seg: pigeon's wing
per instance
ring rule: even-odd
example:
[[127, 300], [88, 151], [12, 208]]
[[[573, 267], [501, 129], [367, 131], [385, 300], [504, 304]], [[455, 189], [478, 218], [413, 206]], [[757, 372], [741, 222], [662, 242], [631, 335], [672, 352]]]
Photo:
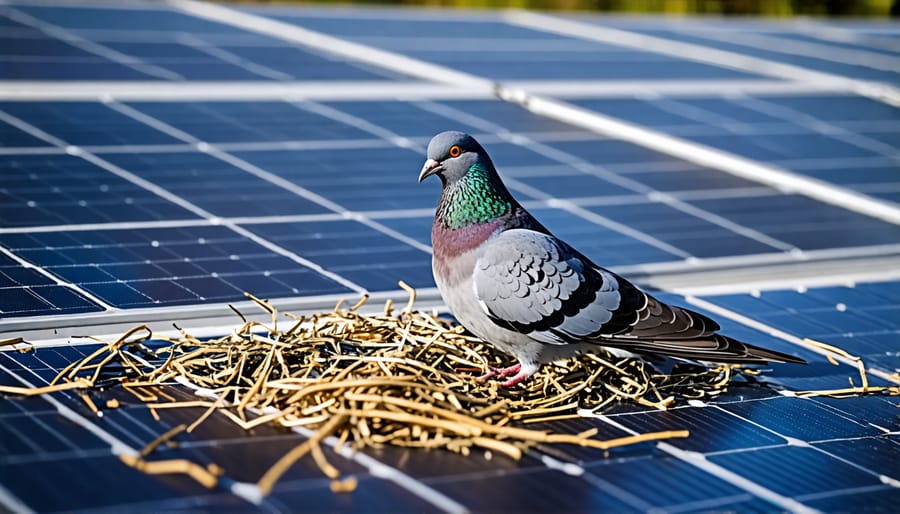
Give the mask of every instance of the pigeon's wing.
[[658, 353], [696, 359], [730, 362], [790, 360], [775, 352], [754, 355], [756, 348], [714, 333], [720, 328], [716, 322], [698, 313], [660, 302], [617, 275], [596, 265], [565, 243], [551, 235], [524, 229], [512, 229], [504, 232], [486, 244], [485, 251], [476, 263], [473, 277], [475, 293], [482, 309], [495, 324], [549, 344], [562, 344], [592, 342], [638, 352]]
[[617, 284], [608, 274], [596, 269], [587, 261], [551, 235], [524, 229], [512, 229], [504, 232], [486, 244], [485, 251], [476, 263], [473, 278], [475, 292], [481, 306], [493, 322], [502, 327], [525, 334], [546, 343], [563, 344], [595, 334], [603, 325], [611, 321], [621, 302]]

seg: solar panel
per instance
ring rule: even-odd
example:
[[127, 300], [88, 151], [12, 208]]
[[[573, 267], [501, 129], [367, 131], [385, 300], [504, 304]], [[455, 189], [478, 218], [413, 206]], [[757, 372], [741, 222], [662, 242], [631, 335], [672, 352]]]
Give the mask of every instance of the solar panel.
[[[872, 22], [671, 19], [427, 9], [218, 6], [193, 2], [85, 4], [37, 0], [7, 2], [0, 11], [0, 332], [34, 341], [34, 352], [0, 351], [0, 385], [45, 385], [65, 366], [100, 346], [74, 335], [115, 333], [143, 321], [160, 330], [176, 325], [209, 337], [229, 332], [245, 290], [298, 313], [331, 310], [338, 298], [397, 296], [398, 279], [415, 287], [424, 306], [440, 304], [430, 268], [430, 228], [439, 192], [435, 183], [415, 183], [429, 138], [442, 129], [471, 132], [488, 150], [513, 194], [549, 228], [595, 261], [658, 291], [658, 298], [708, 313], [733, 337], [806, 359], [809, 365], [771, 364], [759, 375], [739, 376], [721, 396], [682, 402], [665, 412], [619, 403], [601, 412], [531, 426], [573, 435], [595, 428], [602, 439], [658, 430], [689, 429], [691, 437], [610, 449], [538, 445], [521, 459], [386, 447], [328, 456], [335, 466], [360, 480], [354, 493], [338, 495], [309, 459], [295, 464], [266, 498], [259, 498], [254, 484], [270, 465], [310, 434], [262, 424], [247, 432], [217, 413], [159, 455], [221, 466], [225, 473], [214, 490], [177, 475], [146, 475], [120, 463], [119, 454], [137, 451], [169, 428], [194, 421], [205, 409], [159, 409], [160, 420], [120, 388], [90, 393], [104, 415], [98, 418], [74, 391], [31, 398], [0, 396], [0, 504], [5, 511], [179, 510], [509, 511], [703, 512], [707, 511], [886, 512], [899, 500], [900, 419], [894, 398], [875, 395], [841, 398], [803, 396], [800, 392], [860, 385], [856, 364], [846, 356], [833, 365], [809, 339], [837, 346], [865, 360], [870, 385], [896, 385], [900, 246], [896, 26]], [[191, 391], [175, 384], [163, 390], [177, 399], [195, 399]], [[122, 402], [119, 409], [101, 408], [112, 397]]]

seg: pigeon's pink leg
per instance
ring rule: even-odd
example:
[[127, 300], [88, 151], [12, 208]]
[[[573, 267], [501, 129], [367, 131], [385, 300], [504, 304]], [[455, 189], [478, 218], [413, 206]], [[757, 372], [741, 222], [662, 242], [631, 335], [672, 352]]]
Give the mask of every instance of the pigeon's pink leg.
[[479, 382], [484, 382], [491, 378], [496, 377], [505, 377], [512, 374], [520, 373], [521, 368], [521, 364], [517, 364], [506, 368], [489, 368], [489, 370], [486, 374], [479, 376], [476, 380]]
[[511, 388], [515, 386], [526, 379], [532, 375], [523, 370], [519, 372], [509, 379], [501, 384], [502, 387], [507, 388]]

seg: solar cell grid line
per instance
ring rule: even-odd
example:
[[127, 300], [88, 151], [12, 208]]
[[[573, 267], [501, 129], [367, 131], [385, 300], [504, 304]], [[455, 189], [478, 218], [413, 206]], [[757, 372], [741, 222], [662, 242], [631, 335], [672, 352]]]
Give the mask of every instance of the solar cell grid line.
[[149, 76], [169, 80], [182, 80], [184, 77], [172, 71], [159, 66], [144, 62], [134, 57], [123, 54], [112, 49], [81, 37], [62, 28], [35, 18], [13, 7], [7, 6], [0, 6], [0, 12], [16, 21], [35, 28], [51, 36], [91, 53], [131, 68]]
[[[113, 455], [137, 457], [140, 453], [139, 449], [132, 446], [118, 438], [89, 419], [74, 410], [55, 398], [51, 395], [44, 395], [43, 399], [50, 403], [59, 414], [100, 439], [109, 445], [109, 449]], [[255, 484], [246, 484], [231, 480], [229, 487], [231, 493], [251, 503], [257, 504], [262, 502], [258, 490], [254, 496]], [[35, 387], [35, 381], [39, 383], [48, 383], [45, 379], [32, 370], [28, 370], [34, 377], [24, 377], [9, 369], [4, 363], [0, 362], [0, 370], [19, 381], [24, 387]], [[224, 477], [223, 483], [228, 483], [228, 478]]]
[[361, 294], [366, 290], [362, 287], [344, 278], [325, 269], [319, 265], [268, 241], [240, 226], [217, 217], [165, 189], [145, 180], [94, 155], [72, 146], [57, 138], [19, 119], [0, 111], [0, 119], [14, 125], [31, 134], [66, 150], [69, 154], [78, 156], [169, 201], [186, 209], [215, 224], [220, 222], [229, 229], [254, 242], [274, 252], [289, 258], [302, 265], [313, 270], [346, 287]]
[[[811, 52], [794, 51], [791, 44], [786, 49], [775, 47], [774, 48], [752, 43], [760, 41], [747, 39], [745, 34], [738, 34], [734, 41], [727, 41], [721, 36], [717, 37], [706, 34], [693, 34], [677, 29], [665, 28], [641, 30], [636, 31], [649, 35], [699, 45], [713, 45], [724, 51], [731, 51], [777, 62], [786, 62], [809, 69], [871, 82], [880, 82], [885, 85], [896, 84], [900, 78], [900, 73], [888, 67], [888, 63], [868, 65], [852, 62], [845, 62], [837, 58], [823, 58], [809, 53]], [[858, 56], [858, 61], [863, 61], [869, 56]], [[847, 49], [842, 49], [846, 58]]]
[[342, 214], [348, 219], [352, 219], [370, 227], [386, 235], [411, 246], [425, 253], [431, 254], [431, 248], [366, 217], [358, 212], [352, 212], [345, 207], [294, 183], [286, 180], [227, 152], [220, 150], [217, 145], [201, 141], [192, 135], [185, 132], [129, 106], [116, 102], [109, 102], [110, 107], [139, 121], [187, 142], [195, 145], [205, 153], [235, 166], [294, 194], [318, 204], [334, 212]]
[[661, 202], [676, 209], [782, 251], [800, 251], [794, 246], [733, 222], [656, 190], [640, 182], [604, 169], [575, 156], [530, 139], [526, 136], [510, 134], [502, 127], [468, 113], [432, 102], [421, 103], [425, 109], [448, 117], [463, 120], [488, 132], [497, 132], [515, 144], [528, 148], [567, 165], [572, 166], [582, 172], [593, 175], [641, 194], [645, 194], [653, 200]]
[[[788, 440], [789, 444], [803, 447], [810, 448], [829, 457], [840, 461], [867, 474], [877, 478], [881, 481], [884, 475], [865, 466], [851, 460], [828, 451], [828, 450], [812, 444], [808, 441], [789, 437], [773, 429], [746, 417], [726, 409], [724, 409], [714, 404], [712, 407], [723, 411], [735, 417]], [[896, 482], [896, 477], [886, 477]]]
[[315, 32], [290, 24], [216, 5], [189, 0], [170, 0], [170, 6], [188, 14], [242, 28], [249, 31], [261, 33], [308, 46], [313, 49], [322, 50], [358, 61], [362, 61], [406, 75], [410, 75], [430, 81], [447, 82], [453, 84], [488, 90], [493, 89], [493, 83], [475, 76], [392, 53], [353, 43], [346, 40]]
[[[359, 463], [373, 476], [396, 484], [404, 490], [426, 502], [440, 511], [450, 513], [460, 513], [468, 512], [467, 508], [421, 481], [414, 478], [363, 453], [353, 450], [347, 446], [343, 446], [338, 453], [345, 458]], [[52, 404], [59, 413], [108, 443], [113, 454], [138, 456], [138, 449], [94, 423], [88, 418], [75, 411], [51, 395], [45, 395], [45, 399]], [[263, 496], [255, 483], [240, 482], [224, 476], [220, 482], [233, 494], [252, 504], [264, 507], [278, 507], [272, 504], [277, 501], [277, 494], [271, 499]], [[25, 386], [32, 387], [30, 380], [17, 374], [0, 361], [0, 371], [13, 377]], [[295, 426], [290, 430], [307, 438], [312, 436], [313, 431], [301, 426]], [[33, 370], [26, 368], [36, 381], [43, 384], [49, 383], [46, 379]], [[137, 420], [135, 425], [147, 431], [148, 437], [157, 435], [155, 431]], [[332, 436], [323, 441], [331, 447], [337, 447], [337, 438]], [[56, 371], [56, 367], [44, 362], [51, 372]], [[122, 428], [123, 433], [127, 433], [127, 429]]]
[[[694, 466], [743, 490], [755, 496], [762, 498], [783, 509], [797, 513], [810, 514], [819, 513], [816, 509], [811, 508], [796, 500], [773, 491], [738, 474], [708, 460], [701, 454], [691, 451], [683, 450], [665, 442], [657, 442], [656, 447], [663, 452], [690, 465]], [[585, 414], [633, 435], [639, 433], [618, 422], [611, 416], [603, 414], [594, 413], [589, 415]]]
[[[624, 225], [608, 219], [602, 216], [587, 212], [579, 207], [570, 205], [564, 201], [557, 200], [553, 204], [578, 216], [639, 240], [677, 256], [690, 259], [691, 255], [687, 252], [639, 231], [634, 230]], [[347, 122], [358, 123], [361, 128], [381, 137], [386, 141], [403, 148], [409, 148], [411, 144], [421, 152], [425, 152], [424, 146], [418, 145], [403, 137], [389, 130], [362, 119], [320, 104], [317, 108], [322, 114], [345, 120]], [[550, 199], [548, 195], [528, 189], [519, 183], [519, 189], [529, 191], [533, 194], [538, 194], [537, 198]], [[509, 184], [515, 184], [515, 181], [510, 181]]]
[[814, 131], [890, 158], [897, 158], [900, 153], [896, 147], [858, 133], [840, 127], [832, 123], [826, 122], [805, 113], [755, 97], [746, 97], [735, 100], [737, 104], [767, 115], [783, 119], [808, 128]]
[[[781, 119], [788, 123], [789, 131], [778, 131], [769, 129], [758, 123], [747, 124], [741, 120], [707, 110], [698, 102], [687, 103], [671, 99], [662, 98], [654, 101], [654, 106], [701, 122], [719, 126], [730, 132], [741, 134], [759, 133], [761, 136], [769, 133], [778, 132], [816, 133], [886, 157], [896, 156], [896, 149], [890, 145], [868, 136], [843, 127], [839, 124], [821, 120], [809, 114], [756, 97], [732, 97], [727, 100], [729, 105], [743, 110], [742, 115], [749, 115], [752, 111], [774, 119]], [[889, 132], [895, 127], [888, 127]]]
[[786, 188], [819, 201], [831, 204], [895, 224], [900, 224], [900, 209], [894, 205], [847, 189], [728, 153], [707, 146], [694, 143], [589, 111], [564, 102], [543, 97], [531, 96], [521, 102], [535, 114], [548, 116], [603, 133], [612, 134], [619, 138], [663, 153], [778, 188]]
[[522, 11], [511, 11], [504, 14], [503, 19], [508, 23], [537, 30], [635, 48], [674, 56], [683, 59], [697, 60], [729, 68], [734, 68], [761, 73], [784, 79], [814, 82], [831, 82], [842, 85], [861, 95], [895, 104], [900, 102], [900, 89], [889, 85], [863, 81], [783, 63], [694, 44], [649, 36], [581, 21]]
[[881, 39], [876, 38], [863, 34], [858, 34], [854, 30], [825, 24], [802, 24], [797, 26], [797, 30], [803, 35], [811, 40], [831, 43], [844, 44], [852, 44], [865, 49], [885, 51], [895, 54], [900, 54], [894, 41], [889, 38]]
[[[837, 355], [822, 349], [805, 344], [802, 338], [783, 330], [771, 326], [726, 308], [720, 306], [708, 300], [687, 294], [684, 301], [688, 304], [709, 311], [724, 318], [732, 320], [746, 326], [771, 335], [787, 342], [806, 348], [823, 355], [828, 355], [836, 360], [855, 367], [857, 362], [841, 355]], [[892, 382], [896, 382], [895, 378], [888, 372], [875, 368], [869, 367], [868, 372], [882, 379]]]
[[34, 266], [30, 263], [22, 259], [2, 246], [0, 246], [0, 253], [13, 260], [28, 269], [33, 270], [51, 280], [57, 285], [72, 289], [76, 291], [108, 312], [113, 312], [119, 310], [94, 295], [75, 284], [65, 281], [40, 266]]
[[176, 41], [228, 63], [241, 67], [249, 72], [268, 79], [287, 81], [292, 80], [294, 77], [290, 74], [255, 63], [221, 48], [213, 45], [202, 39], [189, 34], [181, 33], [175, 36]]
[[770, 50], [786, 54], [797, 55], [845, 64], [866, 67], [883, 71], [896, 72], [900, 67], [900, 58], [890, 56], [880, 52], [875, 52], [858, 48], [849, 49], [843, 46], [805, 41], [799, 41], [794, 38], [786, 38], [771, 34], [732, 33], [727, 36], [719, 31], [696, 31], [691, 34], [698, 37], [715, 41], [723, 41], [766, 50]]

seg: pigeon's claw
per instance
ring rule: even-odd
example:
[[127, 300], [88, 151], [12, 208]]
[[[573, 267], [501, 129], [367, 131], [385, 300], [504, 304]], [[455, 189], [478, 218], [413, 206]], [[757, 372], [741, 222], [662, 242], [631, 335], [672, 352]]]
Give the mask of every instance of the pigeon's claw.
[[[516, 375], [512, 380], [519, 377], [519, 375], [523, 375], [521, 371], [521, 364], [517, 364], [512, 366], [504, 368], [489, 368], [489, 371], [483, 375], [480, 376], [476, 379], [480, 384], [494, 377], [505, 377], [511, 375]], [[511, 385], [515, 385], [529, 375], [525, 375]], [[503, 384], [505, 387], [506, 383]]]

